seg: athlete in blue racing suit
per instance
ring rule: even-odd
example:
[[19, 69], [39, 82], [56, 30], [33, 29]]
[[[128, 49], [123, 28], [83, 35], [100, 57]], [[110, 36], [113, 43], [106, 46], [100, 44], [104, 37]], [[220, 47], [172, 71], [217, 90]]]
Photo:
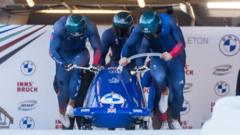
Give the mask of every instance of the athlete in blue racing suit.
[[[111, 58], [109, 63], [108, 66], [112, 67], [116, 67], [119, 65], [119, 61], [121, 57], [121, 51], [132, 30], [134, 29], [133, 22], [133, 17], [127, 12], [120, 12], [113, 16], [113, 26], [107, 29], [103, 32], [102, 39], [103, 53], [102, 58], [103, 56], [102, 63], [103, 65], [107, 65], [105, 63], [105, 59], [104, 59], [110, 48], [111, 50]], [[130, 52], [129, 52], [128, 56], [130, 56], [134, 55], [138, 53], [138, 49], [142, 43], [143, 44], [147, 42], [143, 40], [139, 40], [136, 44], [136, 45], [129, 48]], [[136, 67], [136, 62], [134, 59], [131, 63], [126, 66], [126, 70], [129, 72], [134, 68]], [[141, 98], [141, 91], [135, 91], [136, 97]], [[131, 75], [132, 79], [135, 81], [137, 81], [137, 79], [135, 75]]]
[[167, 80], [169, 85], [171, 86], [171, 91], [173, 95], [172, 106], [172, 111], [171, 116], [173, 119], [172, 124], [172, 128], [177, 129], [182, 128], [177, 120], [181, 111], [183, 102], [183, 89], [185, 82], [184, 66], [185, 64], [185, 44], [183, 36], [181, 31], [172, 17], [166, 14], [158, 14], [152, 11], [145, 11], [140, 17], [139, 22], [139, 26], [134, 29], [129, 38], [126, 42], [123, 48], [121, 53], [122, 57], [120, 61], [119, 60], [120, 65], [125, 65], [129, 62], [126, 57], [129, 52], [128, 48], [135, 45], [137, 41], [145, 37], [149, 43], [144, 45], [146, 46], [141, 46], [141, 53], [148, 51], [159, 53], [162, 53], [162, 58], [152, 57], [150, 63], [150, 72], [155, 86], [157, 91], [158, 95], [161, 95], [161, 90], [165, 87]]
[[66, 16], [62, 17], [54, 24], [50, 44], [50, 55], [56, 64], [56, 71], [54, 85], [56, 91], [58, 96], [60, 118], [62, 122], [65, 127], [70, 127], [69, 116], [73, 115], [72, 111], [75, 104], [75, 101], [78, 94], [81, 83], [81, 79], [85, 79], [81, 77], [81, 70], [77, 69], [73, 69], [70, 71], [66, 71], [74, 64], [81, 66], [88, 66], [90, 57], [89, 53], [86, 47], [87, 38], [91, 45], [94, 50], [94, 58], [92, 68], [100, 64], [102, 51], [100, 38], [96, 26], [85, 16], [75, 15]]
[[[111, 66], [117, 67], [119, 63], [121, 56], [120, 54], [124, 44], [128, 38], [131, 32], [134, 28], [133, 23], [133, 17], [127, 12], [120, 12], [113, 16], [113, 26], [105, 30], [102, 35], [102, 44], [103, 48], [102, 61], [102, 65], [106, 65], [105, 61], [105, 57], [111, 48], [111, 52], [110, 61], [108, 65]], [[130, 51], [129, 56], [136, 54], [137, 54], [137, 48], [135, 47], [140, 46], [141, 42], [141, 41], [137, 43], [137, 46], [131, 46], [133, 47], [129, 48]], [[128, 69], [135, 67], [135, 62], [133, 62], [128, 65]]]

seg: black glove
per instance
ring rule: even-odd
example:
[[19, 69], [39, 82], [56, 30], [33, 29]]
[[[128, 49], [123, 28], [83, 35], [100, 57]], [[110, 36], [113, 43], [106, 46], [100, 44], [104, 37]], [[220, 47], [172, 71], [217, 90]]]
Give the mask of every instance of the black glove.
[[99, 72], [99, 67], [101, 66], [95, 65], [90, 65], [89, 69], [91, 70], [89, 71], [95, 72]]
[[146, 70], [148, 67], [144, 66], [140, 66], [142, 67], [138, 67], [136, 71], [140, 71], [138, 72]]
[[130, 72], [131, 75], [135, 75], [139, 72], [141, 72], [147, 69], [147, 67], [146, 66], [142, 66], [140, 67], [136, 67], [132, 70]]

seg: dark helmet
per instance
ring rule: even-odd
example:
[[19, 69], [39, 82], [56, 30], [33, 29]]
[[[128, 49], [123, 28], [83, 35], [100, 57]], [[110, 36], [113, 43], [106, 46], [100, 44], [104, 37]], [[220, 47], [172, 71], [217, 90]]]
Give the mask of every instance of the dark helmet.
[[86, 23], [82, 16], [78, 15], [71, 15], [69, 16], [68, 16], [65, 26], [67, 33], [71, 35], [72, 36], [77, 36], [75, 37], [82, 36], [83, 36], [86, 31], [87, 28]]
[[160, 32], [161, 26], [161, 21], [158, 15], [154, 12], [150, 10], [151, 11], [146, 11], [140, 16], [139, 23], [141, 30], [145, 35], [151, 35], [158, 34]]
[[131, 31], [133, 24], [133, 17], [127, 12], [121, 12], [117, 13], [115, 16], [114, 14], [113, 21], [113, 27], [114, 27], [116, 32], [118, 36], [123, 37], [128, 37]]

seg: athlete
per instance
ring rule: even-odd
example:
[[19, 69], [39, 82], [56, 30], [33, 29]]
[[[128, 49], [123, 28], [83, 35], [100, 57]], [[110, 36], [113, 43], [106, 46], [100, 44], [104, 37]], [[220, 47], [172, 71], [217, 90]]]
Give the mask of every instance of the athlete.
[[[110, 49], [111, 49], [111, 52], [110, 61], [107, 65], [110, 66], [117, 67], [119, 63], [121, 56], [120, 54], [124, 44], [128, 38], [131, 32], [134, 28], [133, 23], [133, 17], [127, 12], [123, 12], [120, 12], [114, 15], [112, 23], [112, 27], [109, 28], [104, 31], [101, 38], [102, 38], [103, 53], [102, 57], [103, 57], [101, 64], [106, 66], [105, 58], [106, 56]], [[136, 54], [137, 54], [137, 48], [135, 47], [139, 46], [140, 43], [141, 45], [141, 41], [137, 42], [138, 45], [130, 48], [129, 49], [130, 51], [129, 56]], [[133, 61], [128, 67], [129, 70], [135, 66], [135, 64]]]
[[54, 25], [50, 43], [50, 55], [56, 64], [56, 71], [54, 83], [54, 88], [57, 93], [59, 106], [60, 118], [62, 122], [65, 127], [69, 127], [70, 123], [69, 118], [73, 116], [73, 108], [77, 99], [77, 95], [78, 95], [81, 84], [82, 79], [84, 79], [82, 76], [82, 70], [76, 69], [68, 70], [75, 64], [79, 66], [88, 66], [90, 57], [89, 52], [86, 47], [87, 40], [89, 41], [94, 51], [94, 58], [93, 62], [90, 66], [95, 69], [96, 67], [100, 65], [101, 60], [102, 50], [100, 38], [95, 24], [90, 21], [87, 16], [75, 15], [70, 15], [66, 16], [60, 18]]
[[[142, 74], [141, 82], [143, 89], [144, 95], [147, 103], [147, 107], [153, 110], [155, 118], [159, 119], [161, 121], [161, 125], [160, 129], [165, 130], [169, 129], [168, 120], [168, 113], [167, 111], [169, 102], [168, 99], [169, 91], [168, 87], [164, 87], [164, 88], [161, 93], [161, 98], [159, 102], [159, 99], [160, 95], [156, 95], [155, 92], [156, 91], [152, 79], [151, 75], [149, 70], [145, 72], [144, 72], [143, 76]], [[150, 61], [146, 60], [144, 66], [142, 67], [147, 67]], [[138, 60], [137, 63], [139, 62]]]
[[162, 58], [152, 57], [150, 63], [150, 73], [157, 91], [156, 90], [157, 94], [161, 92], [164, 87], [165, 87], [167, 82], [170, 87], [171, 85], [171, 91], [173, 95], [171, 117], [173, 118], [170, 126], [174, 129], [181, 129], [180, 123], [178, 121], [180, 112], [182, 108], [183, 100], [183, 89], [185, 81], [184, 69], [185, 61], [185, 44], [181, 30], [178, 26], [174, 19], [170, 16], [166, 14], [162, 13], [163, 14], [158, 14], [152, 11], [145, 11], [140, 17], [139, 21], [139, 25], [133, 30], [129, 38], [126, 42], [122, 50], [121, 57], [122, 55], [121, 61], [120, 59], [119, 64], [123, 66], [128, 63], [127, 55], [129, 52], [128, 48], [135, 45], [138, 40], [145, 38], [149, 43], [142, 47], [143, 51], [147, 51], [159, 53], [162, 53]]

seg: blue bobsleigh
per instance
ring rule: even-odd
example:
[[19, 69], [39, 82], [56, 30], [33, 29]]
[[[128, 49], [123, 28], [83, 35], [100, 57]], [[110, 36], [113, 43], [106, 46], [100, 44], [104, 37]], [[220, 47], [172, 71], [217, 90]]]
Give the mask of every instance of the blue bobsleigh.
[[131, 127], [135, 125], [137, 121], [145, 116], [147, 116], [151, 113], [150, 110], [144, 107], [144, 102], [141, 90], [136, 81], [124, 68], [120, 73], [115, 67], [109, 67], [104, 69], [99, 72], [96, 77], [91, 84], [85, 99], [83, 107], [74, 109], [74, 116], [84, 116], [90, 120], [91, 125], [98, 127], [107, 128], [126, 128]]
[[[90, 124], [90, 127], [93, 126], [112, 129], [113, 128], [125, 128], [134, 127], [138, 123], [143, 129], [147, 129], [148, 123], [144, 120], [143, 120], [145, 116], [149, 116], [152, 111], [143, 105], [146, 104], [141, 90], [137, 82], [135, 77], [131, 76], [126, 69], [121, 68], [121, 72], [115, 67], [106, 67], [98, 73], [94, 80], [92, 81], [85, 99], [83, 107], [74, 109], [74, 116], [83, 116], [88, 119], [87, 123]], [[128, 58], [128, 61], [132, 61], [134, 59], [141, 57], [161, 57], [161, 53], [143, 53], [141, 54], [134, 55]], [[78, 68], [82, 69], [89, 70], [89, 68], [83, 67], [74, 66], [71, 68]]]

